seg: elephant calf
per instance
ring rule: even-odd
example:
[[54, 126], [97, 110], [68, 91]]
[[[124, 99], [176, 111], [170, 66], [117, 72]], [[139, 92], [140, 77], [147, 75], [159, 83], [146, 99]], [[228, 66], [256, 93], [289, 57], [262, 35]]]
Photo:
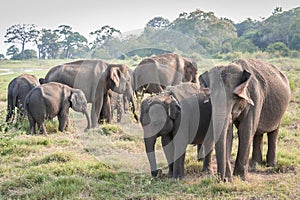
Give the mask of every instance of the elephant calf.
[[9, 122], [13, 118], [14, 114], [15, 107], [17, 107], [18, 111], [18, 119], [19, 117], [23, 120], [24, 101], [27, 94], [35, 87], [39, 85], [39, 83], [37, 79], [34, 75], [26, 74], [21, 74], [21, 75], [15, 78], [9, 83], [8, 88], [7, 101], [8, 99], [7, 107], [7, 111], [6, 122]]
[[59, 125], [59, 131], [63, 131], [65, 129], [69, 119], [69, 110], [70, 106], [75, 111], [84, 113], [87, 119], [88, 124], [87, 129], [91, 128], [90, 127], [90, 119], [88, 114], [87, 105], [87, 101], [83, 92], [79, 89], [74, 89], [66, 85], [54, 82], [50, 82], [39, 86], [30, 91], [25, 100], [25, 110], [28, 116], [30, 124], [30, 134], [36, 134], [35, 126], [37, 122], [39, 129], [39, 133], [47, 134], [45, 127], [43, 123], [45, 119], [51, 119], [58, 115]]
[[180, 85], [167, 87], [165, 91], [157, 96], [149, 97], [142, 101], [141, 108], [140, 121], [143, 127], [144, 135], [144, 139], [147, 156], [150, 164], [152, 176], [157, 176], [158, 172], [156, 163], [155, 152], [155, 145], [157, 137], [161, 136], [162, 144], [169, 168], [168, 177], [181, 178], [184, 176], [184, 162], [186, 149], [188, 144], [202, 144], [203, 152], [206, 156], [204, 161], [203, 170], [207, 171], [211, 171], [211, 153], [213, 142], [210, 125], [211, 117], [211, 105], [209, 100], [201, 90], [199, 85], [194, 83], [181, 83]]

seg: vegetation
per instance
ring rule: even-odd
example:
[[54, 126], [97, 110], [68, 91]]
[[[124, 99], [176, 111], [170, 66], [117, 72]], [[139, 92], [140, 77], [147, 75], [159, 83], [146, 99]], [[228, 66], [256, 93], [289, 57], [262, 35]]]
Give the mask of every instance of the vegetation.
[[[198, 9], [189, 13], [183, 12], [172, 22], [162, 17], [155, 17], [149, 21], [139, 35], [134, 35], [122, 36], [121, 31], [107, 25], [89, 33], [91, 42], [78, 32], [72, 30], [72, 27], [65, 25], [60, 25], [57, 29], [53, 30], [45, 28], [38, 30], [35, 25], [13, 25], [7, 29], [6, 38], [6, 42], [14, 44], [21, 43], [22, 47], [21, 54], [15, 45], [11, 47], [7, 50], [7, 56], [12, 56], [13, 59], [32, 59], [32, 57], [24, 57], [24, 47], [26, 43], [33, 42], [36, 46], [38, 50], [38, 58], [44, 59], [71, 58], [86, 58], [113, 59], [128, 55], [128, 52], [138, 52], [134, 55], [145, 55], [144, 48], [157, 49], [161, 50], [153, 52], [156, 53], [168, 51], [188, 55], [195, 54], [214, 57], [243, 53], [264, 52], [269, 52], [272, 56], [296, 57], [300, 57], [300, 6], [284, 12], [281, 7], [276, 7], [271, 16], [260, 21], [248, 19], [240, 23], [235, 24], [229, 19], [216, 17], [213, 12], [205, 12]], [[140, 54], [138, 50], [142, 51]]]
[[[39, 77], [43, 77], [49, 68], [60, 63], [68, 62], [70, 60], [56, 60], [0, 61], [0, 69], [10, 69], [12, 74], [0, 75], [0, 88], [1, 92], [0, 111], [0, 199], [297, 199], [300, 194], [299, 186], [300, 180], [300, 153], [299, 149], [300, 125], [300, 59], [295, 59], [283, 57], [275, 58], [269, 57], [263, 53], [258, 54], [240, 53], [239, 57], [262, 57], [282, 69], [289, 79], [292, 91], [292, 98], [288, 110], [284, 116], [278, 139], [278, 165], [274, 167], [259, 166], [250, 172], [248, 181], [244, 182], [235, 176], [232, 183], [220, 183], [215, 176], [205, 174], [200, 171], [203, 162], [196, 161], [196, 148], [190, 144], [188, 148], [186, 162], [186, 177], [182, 180], [174, 180], [166, 178], [167, 169], [160, 141], [157, 145], [158, 155], [157, 153], [158, 166], [164, 170], [160, 178], [151, 178], [149, 170], [148, 162], [144, 152], [142, 129], [140, 125], [130, 122], [129, 116], [120, 124], [108, 124], [84, 133], [85, 118], [76, 112], [70, 112], [71, 122], [68, 131], [62, 133], [57, 131], [57, 120], [47, 122], [48, 136], [38, 135], [28, 135], [28, 121], [18, 126], [5, 124], [7, 85], [11, 79], [21, 73], [20, 69], [30, 70]], [[220, 56], [218, 59], [210, 59], [203, 57], [198, 62], [199, 74], [217, 64], [229, 63]], [[135, 59], [113, 60], [115, 62], [122, 62], [134, 67], [141, 59], [136, 57]], [[237, 151], [237, 138], [235, 137], [231, 161], [234, 161]], [[216, 172], [216, 161], [214, 156], [213, 161], [214, 172]], [[266, 154], [267, 142], [264, 141], [264, 155]]]

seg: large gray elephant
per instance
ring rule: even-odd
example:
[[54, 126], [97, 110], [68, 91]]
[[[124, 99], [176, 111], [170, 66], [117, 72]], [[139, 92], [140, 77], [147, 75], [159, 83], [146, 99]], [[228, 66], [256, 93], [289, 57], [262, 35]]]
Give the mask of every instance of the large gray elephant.
[[23, 111], [24, 109], [24, 101], [26, 96], [30, 91], [30, 90], [39, 85], [39, 83], [37, 79], [34, 75], [26, 74], [22, 74], [15, 78], [9, 83], [8, 88], [7, 101], [8, 99], [7, 107], [7, 111], [6, 122], [9, 122], [10, 120], [14, 121], [13, 120], [15, 113], [15, 108], [17, 107], [18, 114], [17, 115], [17, 122], [19, 118], [20, 119], [23, 119], [24, 115]]
[[164, 91], [156, 96], [146, 98], [142, 102], [141, 106], [140, 121], [143, 127], [145, 147], [151, 169], [152, 176], [157, 176], [158, 172], [155, 154], [155, 144], [158, 136], [162, 136], [161, 140], [164, 152], [165, 153], [169, 168], [168, 177], [181, 178], [184, 176], [184, 162], [186, 149], [188, 144], [202, 144], [202, 154], [206, 155], [203, 167], [203, 170], [207, 171], [211, 171], [211, 151], [213, 147], [212, 126], [210, 126], [211, 116], [211, 105], [209, 99], [201, 90], [198, 84], [194, 83], [183, 83], [176, 86], [170, 86]]
[[173, 53], [161, 54], [163, 55], [143, 59], [135, 69], [133, 73], [133, 81], [134, 89], [136, 93], [140, 92], [147, 93], [158, 93], [163, 91], [167, 86], [176, 85], [180, 84], [182, 82], [197, 82], [196, 74], [197, 76], [197, 67], [196, 63], [189, 60], [179, 55]]
[[245, 179], [248, 171], [249, 153], [252, 140], [253, 142], [253, 151], [252, 158], [253, 162], [262, 163], [262, 151], [263, 133], [268, 133], [268, 142], [267, 165], [276, 165], [276, 155], [277, 137], [280, 125], [283, 115], [287, 108], [291, 94], [287, 77], [277, 68], [273, 65], [257, 60], [246, 60], [242, 59], [233, 62], [227, 66], [220, 66], [212, 68], [211, 70], [200, 75], [199, 80], [207, 94], [210, 94], [213, 114], [212, 115], [214, 136], [218, 168], [218, 172], [222, 180], [231, 180], [231, 171], [230, 158], [232, 143], [232, 127], [234, 122], [238, 130], [238, 136], [239, 140], [238, 151], [233, 174]]
[[66, 127], [68, 123], [69, 119], [69, 109], [70, 107], [75, 111], [84, 113], [86, 117], [88, 125], [87, 124], [87, 129], [91, 128], [90, 127], [90, 119], [88, 113], [87, 105], [87, 101], [83, 92], [79, 89], [75, 89], [68, 86], [60, 83], [53, 82], [49, 83], [43, 84], [31, 90], [26, 97], [25, 102], [25, 110], [27, 114], [30, 124], [30, 133], [35, 135], [36, 131], [35, 127], [38, 123], [39, 131], [40, 133], [47, 134], [44, 124], [44, 120], [53, 118], [58, 116], [59, 124], [59, 131], [63, 131]]
[[[118, 64], [109, 64], [100, 60], [80, 60], [78, 61], [72, 62], [56, 66], [49, 70], [49, 71], [44, 79], [40, 79], [41, 83], [53, 82], [57, 82], [65, 84], [71, 87], [81, 89], [84, 93], [88, 102], [88, 103], [92, 103], [91, 117], [92, 123], [92, 127], [96, 127], [98, 121], [100, 121], [99, 118], [102, 107], [106, 100], [107, 91], [110, 89], [118, 93], [124, 93], [130, 86], [129, 90], [132, 90], [130, 82], [131, 77], [128, 71], [128, 67], [124, 65]], [[135, 112], [135, 108], [133, 105], [132, 110], [136, 119], [138, 118]], [[134, 102], [133, 91], [130, 100]], [[109, 123], [110, 117], [106, 119]], [[135, 105], [134, 103], [131, 104]], [[109, 104], [111, 103], [107, 102]]]

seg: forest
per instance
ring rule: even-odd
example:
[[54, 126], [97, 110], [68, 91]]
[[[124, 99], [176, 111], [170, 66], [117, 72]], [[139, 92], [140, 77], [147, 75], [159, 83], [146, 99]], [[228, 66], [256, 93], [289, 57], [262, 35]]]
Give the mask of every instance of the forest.
[[[281, 7], [276, 7], [270, 17], [259, 20], [253, 20], [249, 18], [241, 22], [236, 24], [229, 19], [216, 17], [213, 12], [205, 12], [198, 9], [190, 13], [182, 12], [173, 22], [163, 17], [155, 17], [147, 22], [144, 28], [138, 34], [129, 34], [123, 33], [115, 28], [108, 25], [103, 26], [97, 30], [89, 32], [89, 38], [87, 38], [68, 25], [60, 25], [57, 29], [53, 30], [45, 28], [38, 29], [36, 25], [32, 24], [16, 24], [8, 28], [5, 37], [5, 43], [13, 44], [7, 49], [6, 56], [13, 60], [28, 59], [61, 59], [70, 58], [74, 59], [79, 58], [108, 59], [132, 57], [136, 55], [141, 57], [148, 56], [165, 52], [175, 52], [184, 55], [191, 55], [196, 59], [200, 56], [207, 56], [213, 58], [235, 59], [243, 54], [251, 54], [256, 53], [264, 55], [278, 56], [296, 58], [300, 56], [300, 6], [284, 12]], [[27, 43], [31, 43], [37, 49], [26, 49]], [[0, 54], [0, 58], [4, 59], [5, 55]], [[21, 45], [21, 49], [17, 48]]]

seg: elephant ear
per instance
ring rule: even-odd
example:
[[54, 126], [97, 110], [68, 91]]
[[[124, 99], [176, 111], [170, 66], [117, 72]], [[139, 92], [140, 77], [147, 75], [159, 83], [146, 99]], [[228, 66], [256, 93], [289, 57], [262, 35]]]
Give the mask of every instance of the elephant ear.
[[205, 72], [199, 76], [199, 82], [202, 89], [207, 96], [211, 95], [210, 94], [209, 85], [209, 74], [207, 70], [206, 72]]
[[241, 98], [245, 99], [249, 104], [254, 105], [254, 103], [249, 94], [247, 89], [250, 81], [251, 75], [251, 73], [246, 70], [244, 70], [242, 75], [242, 79], [240, 84], [234, 89], [233, 93], [237, 95]]
[[171, 119], [176, 119], [180, 113], [181, 109], [181, 108], [177, 100], [171, 95], [171, 97], [170, 95], [171, 101], [169, 105], [168, 111], [168, 115], [169, 115]]
[[111, 80], [115, 83], [116, 87], [119, 87], [120, 77], [120, 70], [116, 67], [112, 67], [110, 71], [110, 76]]

